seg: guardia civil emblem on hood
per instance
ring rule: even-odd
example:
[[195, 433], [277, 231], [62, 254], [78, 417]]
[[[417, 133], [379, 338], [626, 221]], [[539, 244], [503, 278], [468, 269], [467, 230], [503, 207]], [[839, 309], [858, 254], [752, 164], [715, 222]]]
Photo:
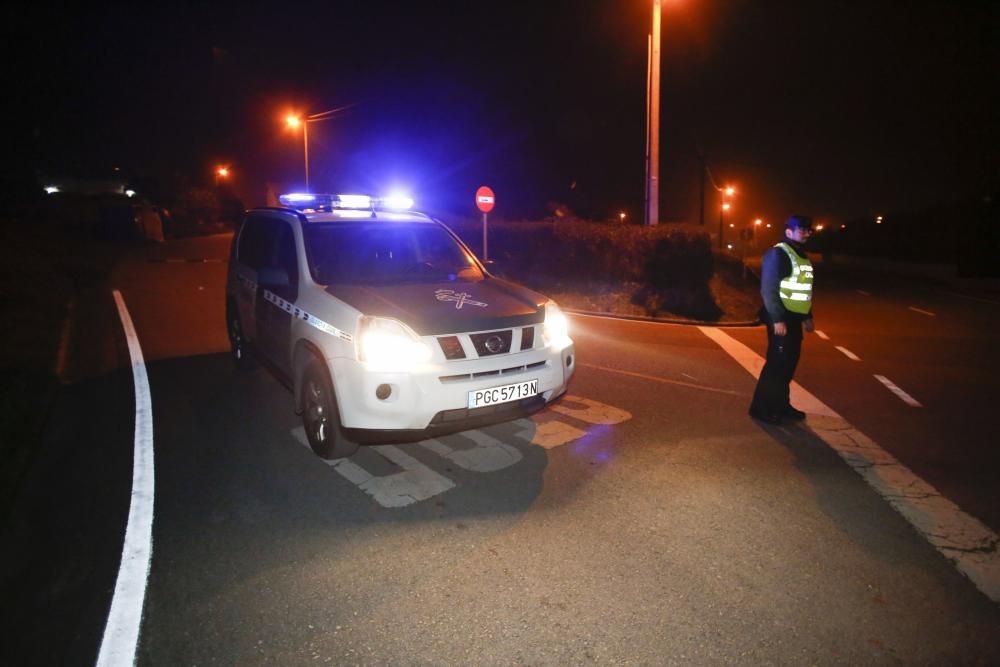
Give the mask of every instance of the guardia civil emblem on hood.
[[464, 292], [457, 293], [453, 290], [445, 289], [440, 289], [435, 291], [435, 297], [440, 301], [445, 302], [449, 301], [455, 303], [456, 309], [461, 309], [465, 305], [471, 305], [486, 308], [488, 304], [471, 298], [471, 294]]

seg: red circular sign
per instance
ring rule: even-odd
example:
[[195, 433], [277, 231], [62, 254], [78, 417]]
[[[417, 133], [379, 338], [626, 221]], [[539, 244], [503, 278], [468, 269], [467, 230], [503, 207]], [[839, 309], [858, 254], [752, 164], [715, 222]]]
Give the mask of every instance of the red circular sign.
[[495, 195], [491, 188], [483, 186], [476, 191], [476, 203], [479, 210], [485, 213], [489, 212], [494, 208], [495, 202]]

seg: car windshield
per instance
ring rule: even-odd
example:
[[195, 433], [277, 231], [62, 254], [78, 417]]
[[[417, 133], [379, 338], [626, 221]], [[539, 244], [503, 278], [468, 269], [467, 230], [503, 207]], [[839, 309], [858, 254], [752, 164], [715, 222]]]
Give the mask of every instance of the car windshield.
[[446, 229], [436, 224], [383, 222], [359, 222], [315, 223], [304, 226], [304, 238], [309, 267], [314, 280], [320, 284], [377, 284], [381, 285], [418, 282], [465, 281], [481, 280], [483, 275], [474, 259], [454, 238]]

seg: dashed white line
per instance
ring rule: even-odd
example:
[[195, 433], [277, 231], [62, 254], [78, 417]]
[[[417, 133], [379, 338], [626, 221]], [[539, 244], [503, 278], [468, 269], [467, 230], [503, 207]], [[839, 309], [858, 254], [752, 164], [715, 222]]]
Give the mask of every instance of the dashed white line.
[[[924, 536], [926, 540], [973, 582], [975, 586], [994, 602], [1000, 602], [1000, 537], [987, 526], [961, 509], [813, 395], [794, 382], [790, 386], [792, 403], [809, 414], [809, 419], [803, 424], [825, 442], [896, 510]], [[716, 343], [754, 376], [758, 376], [764, 360], [749, 348], [717, 328], [699, 327], [702, 332]]]
[[893, 393], [907, 404], [913, 407], [922, 407], [921, 403], [915, 399], [884, 376], [875, 374], [874, 377], [885, 386]]
[[828, 335], [822, 331], [820, 330], [815, 330], [814, 332], [817, 336], [823, 340], [830, 340]]
[[842, 346], [836, 346], [834, 347], [850, 359], [854, 361], [858, 361], [862, 360], [855, 354], [846, 348]]
[[948, 290], [937, 290], [941, 293], [967, 299], [996, 305], [1000, 305], [1000, 301], [960, 293]]
[[856, 292], [864, 296], [871, 296], [871, 293], [864, 290], [857, 289]]
[[96, 665], [100, 667], [119, 667], [134, 665], [151, 558], [154, 497], [154, 473], [153, 424], [150, 387], [141, 349], [133, 323], [119, 291], [114, 289], [113, 295], [124, 330], [132, 366], [136, 407], [135, 420], [133, 474], [131, 498], [120, 567]]
[[932, 312], [912, 306], [909, 306], [908, 309], [918, 313], [933, 317], [936, 317], [936, 314]]

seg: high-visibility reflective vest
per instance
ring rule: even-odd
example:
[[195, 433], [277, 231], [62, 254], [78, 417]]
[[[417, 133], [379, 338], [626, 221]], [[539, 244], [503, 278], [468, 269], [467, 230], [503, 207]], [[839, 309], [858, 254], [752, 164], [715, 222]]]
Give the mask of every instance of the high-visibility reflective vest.
[[791, 274], [780, 282], [779, 293], [783, 305], [789, 312], [806, 315], [810, 313], [811, 309], [813, 277], [813, 268], [809, 258], [798, 255], [787, 243], [781, 242], [774, 246], [783, 250], [790, 259], [792, 269]]

